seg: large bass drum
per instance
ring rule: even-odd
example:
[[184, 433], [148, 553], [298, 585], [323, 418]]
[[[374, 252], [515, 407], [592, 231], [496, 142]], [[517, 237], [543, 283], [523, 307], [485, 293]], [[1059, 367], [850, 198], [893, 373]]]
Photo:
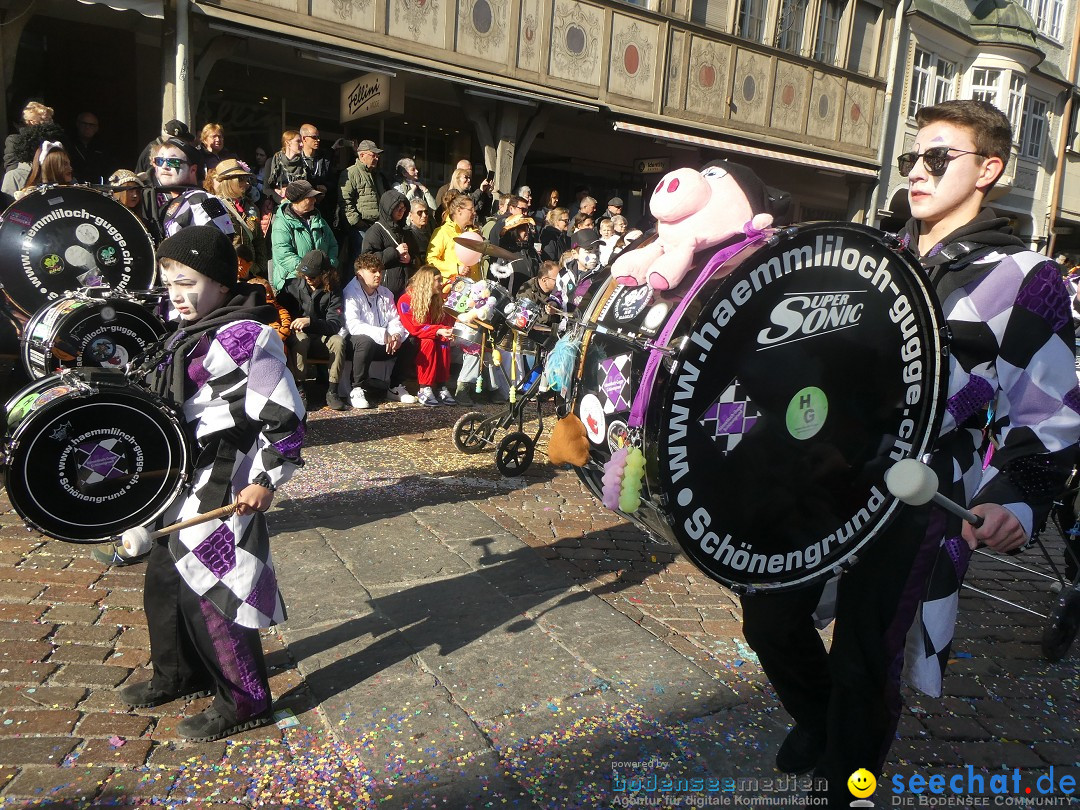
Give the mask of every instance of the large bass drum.
[[186, 440], [177, 414], [166, 403], [129, 381], [120, 372], [103, 369], [70, 370], [37, 380], [7, 401], [3, 463], [5, 483], [11, 503], [28, 526], [54, 538], [77, 543], [105, 541], [131, 527], [148, 524], [164, 512], [178, 495], [187, 477], [189, 465]]
[[65, 293], [83, 287], [108, 286], [116, 290], [146, 290], [153, 282], [155, 271], [154, 249], [151, 237], [136, 215], [110, 196], [79, 186], [44, 186], [30, 192], [7, 208], [0, 217], [0, 283], [12, 304], [28, 316]]
[[21, 339], [23, 364], [32, 380], [43, 377], [65, 367], [98, 367], [123, 369], [131, 359], [146, 351], [163, 338], [166, 329], [162, 320], [136, 297], [128, 294], [110, 294], [109, 288], [88, 288], [67, 294], [43, 307], [27, 323]]
[[619, 286], [612, 280], [593, 298], [585, 318], [582, 355], [570, 406], [586, 426], [592, 457], [578, 474], [599, 498], [605, 463], [619, 447], [641, 447], [646, 463], [640, 507], [628, 517], [653, 534], [675, 541], [703, 572], [738, 591], [794, 588], [825, 578], [855, 563], [860, 549], [882, 530], [900, 506], [884, 485], [884, 473], [896, 460], [928, 452], [939, 429], [946, 390], [942, 383], [947, 367], [944, 321], [927, 277], [913, 257], [880, 231], [845, 223], [814, 223], [767, 233], [699, 261], [677, 289], [666, 291]]

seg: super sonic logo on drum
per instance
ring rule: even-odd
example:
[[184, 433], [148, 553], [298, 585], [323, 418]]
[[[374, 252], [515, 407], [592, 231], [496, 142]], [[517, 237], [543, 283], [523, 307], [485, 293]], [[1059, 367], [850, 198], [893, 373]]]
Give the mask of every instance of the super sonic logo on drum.
[[924, 274], [912, 258], [893, 249], [880, 233], [857, 226], [821, 223], [784, 230], [722, 278], [686, 334], [671, 370], [657, 433], [662, 514], [676, 539], [699, 568], [735, 588], [790, 588], [854, 562], [857, 551], [879, 533], [900, 506], [884, 487], [884, 472], [896, 459], [925, 453], [941, 421], [944, 356], [940, 313]]

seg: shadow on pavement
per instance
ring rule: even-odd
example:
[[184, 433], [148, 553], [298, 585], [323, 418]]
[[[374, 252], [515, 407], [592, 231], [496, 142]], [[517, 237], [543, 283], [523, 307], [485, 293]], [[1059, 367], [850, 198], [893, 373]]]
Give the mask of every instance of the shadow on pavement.
[[[499, 552], [493, 547], [506, 539], [485, 537], [468, 541], [469, 545], [482, 550], [475, 570], [374, 596], [367, 603], [371, 613], [303, 637], [293, 637], [288, 644], [289, 653], [298, 663], [312, 658], [317, 669], [305, 667], [304, 680], [318, 703], [355, 686], [410, 657], [429, 650], [442, 659], [483, 638], [484, 645], [497, 645], [536, 628], [537, 619], [558, 609], [587, 601], [593, 593], [572, 589], [575, 583], [565, 574], [548, 565], [536, 550], [525, 545]], [[557, 552], [579, 550], [583, 538], [566, 538], [544, 547]], [[658, 573], [668, 565], [667, 561], [638, 566], [635, 577]], [[634, 583], [617, 580], [603, 586], [604, 593], [617, 593]], [[587, 542], [604, 538], [605, 531], [584, 535]], [[286, 692], [279, 700], [290, 703], [294, 695]], [[508, 659], [500, 663], [511, 668], [515, 663]], [[609, 550], [617, 548], [612, 539]]]
[[364, 487], [303, 497], [293, 497], [283, 501], [270, 517], [272, 534], [301, 524], [306, 527], [345, 530], [383, 519], [413, 512], [420, 508], [488, 499], [494, 494], [504, 493], [519, 487], [553, 480], [558, 471], [549, 464], [536, 464], [525, 475], [513, 479], [503, 477], [495, 470], [477, 470], [475, 475], [463, 475], [461, 470], [433, 471], [422, 474], [397, 475], [389, 472], [380, 483], [376, 475], [372, 484]]

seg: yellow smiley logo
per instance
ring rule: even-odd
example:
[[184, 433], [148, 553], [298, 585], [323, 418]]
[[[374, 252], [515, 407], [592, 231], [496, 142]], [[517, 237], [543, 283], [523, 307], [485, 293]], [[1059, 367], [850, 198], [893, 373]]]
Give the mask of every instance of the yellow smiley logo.
[[847, 783], [850, 793], [857, 798], [866, 798], [873, 794], [876, 788], [876, 780], [873, 774], [866, 769], [861, 768], [850, 775]]

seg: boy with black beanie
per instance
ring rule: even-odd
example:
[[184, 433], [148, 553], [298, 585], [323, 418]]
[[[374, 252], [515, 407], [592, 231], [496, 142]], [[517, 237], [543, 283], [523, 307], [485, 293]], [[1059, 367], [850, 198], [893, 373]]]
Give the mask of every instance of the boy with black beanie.
[[305, 413], [285, 360], [282, 341], [267, 324], [277, 313], [265, 304], [260, 290], [237, 284], [237, 258], [230, 239], [213, 226], [189, 226], [161, 243], [157, 252], [161, 276], [179, 320], [178, 329], [148, 366], [151, 387], [182, 410], [193, 468], [190, 483], [156, 525], [168, 525], [235, 502], [235, 512], [226, 519], [205, 522], [158, 540], [150, 553], [143, 595], [151, 642], [152, 680], [123, 686], [119, 696], [131, 707], [144, 708], [198, 695], [214, 694], [210, 708], [178, 723], [181, 738], [209, 742], [271, 721], [271, 698], [258, 630], [283, 621], [286, 615], [274, 572], [265, 517], [275, 492], [300, 467]]

